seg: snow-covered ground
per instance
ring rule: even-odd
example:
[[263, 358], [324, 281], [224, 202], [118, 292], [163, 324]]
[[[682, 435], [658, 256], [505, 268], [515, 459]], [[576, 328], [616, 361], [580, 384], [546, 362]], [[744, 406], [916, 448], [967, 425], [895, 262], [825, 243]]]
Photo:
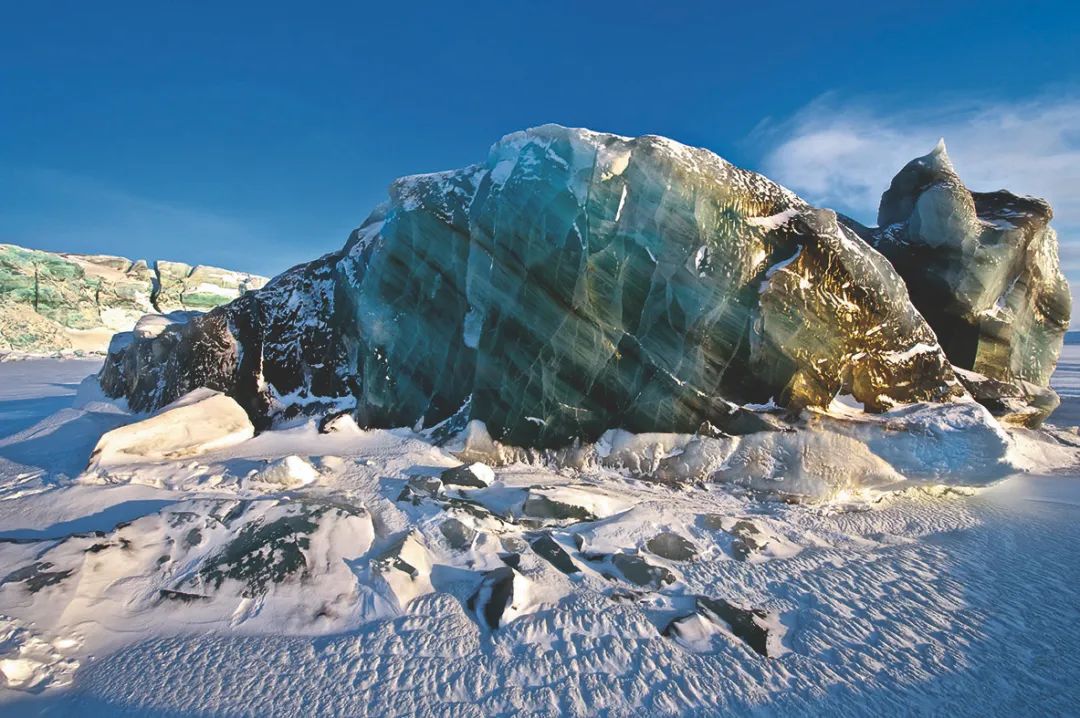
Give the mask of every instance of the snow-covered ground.
[[[867, 499], [792, 504], [693, 480], [669, 486], [596, 464], [579, 471], [524, 464], [445, 475], [461, 461], [409, 431], [360, 431], [346, 420], [324, 435], [309, 423], [247, 439], [230, 424], [229, 442], [207, 446], [203, 436], [118, 432], [90, 459], [103, 433], [137, 420], [77, 385], [98, 366], [92, 361], [34, 360], [0, 365], [0, 716], [585, 715], [1074, 715], [1080, 702], [1080, 578], [1080, 472], [1020, 473], [980, 490], [921, 485]], [[1067, 346], [1054, 382], [1064, 397], [1057, 424], [1080, 424], [1080, 346]], [[131, 450], [174, 458], [129, 459]]]

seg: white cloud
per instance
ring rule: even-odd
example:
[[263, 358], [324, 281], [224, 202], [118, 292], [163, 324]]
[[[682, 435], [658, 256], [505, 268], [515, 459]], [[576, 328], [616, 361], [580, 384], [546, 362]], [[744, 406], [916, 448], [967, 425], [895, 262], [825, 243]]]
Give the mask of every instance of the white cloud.
[[[1006, 188], [1016, 193], [1043, 197], [1051, 203], [1060, 244], [1062, 266], [1074, 287], [1080, 287], [1080, 95], [1067, 94], [1015, 102], [950, 102], [890, 111], [868, 99], [843, 100], [832, 94], [819, 98], [785, 121], [761, 123], [751, 140], [764, 147], [762, 171], [816, 204], [834, 208], [868, 224], [876, 224], [877, 204], [895, 173], [909, 161], [930, 151], [941, 136], [945, 139], [952, 162], [966, 185], [977, 192]], [[1080, 307], [1075, 308], [1074, 317], [1080, 320]]]
[[1057, 227], [1080, 228], [1080, 96], [1067, 96], [1008, 103], [957, 102], [891, 112], [877, 109], [867, 100], [840, 101], [831, 95], [813, 102], [784, 123], [765, 123], [755, 132], [755, 139], [767, 145], [762, 171], [818, 204], [838, 208], [873, 224], [880, 196], [898, 170], [912, 158], [928, 153], [940, 137], [945, 138], [950, 156], [964, 182], [973, 189], [983, 191], [1007, 188], [1019, 194], [1042, 196], [1053, 204]]

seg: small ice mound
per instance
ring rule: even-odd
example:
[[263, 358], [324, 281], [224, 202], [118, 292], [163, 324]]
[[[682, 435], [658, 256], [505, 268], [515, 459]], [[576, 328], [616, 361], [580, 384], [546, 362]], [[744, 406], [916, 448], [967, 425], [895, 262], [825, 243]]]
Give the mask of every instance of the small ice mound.
[[1011, 445], [1008, 454], [1009, 461], [1019, 469], [1031, 472], [1052, 472], [1063, 467], [1075, 467], [1080, 465], [1080, 440], [1073, 426], [1071, 430], [1046, 425], [1039, 431], [1022, 428], [1017, 428], [1010, 431]]
[[328, 434], [349, 436], [362, 434], [363, 432], [351, 414], [346, 412], [326, 417], [319, 425], [318, 429], [321, 434]]
[[394, 542], [371, 563], [372, 580], [369, 587], [374, 591], [371, 615], [402, 613], [414, 599], [434, 591], [430, 578], [433, 560], [421, 534], [414, 529], [406, 533]]
[[611, 563], [622, 575], [629, 582], [637, 586], [649, 588], [655, 591], [673, 583], [678, 579], [667, 567], [652, 564], [643, 557], [635, 553], [617, 553], [609, 557]]
[[295, 455], [290, 455], [272, 462], [264, 469], [251, 476], [248, 481], [288, 488], [297, 488], [315, 483], [320, 477], [319, 472], [305, 459]]
[[147, 419], [112, 430], [102, 436], [91, 455], [90, 468], [94, 470], [105, 469], [111, 466], [160, 460], [184, 458], [235, 445], [252, 438], [255, 430], [247, 415], [235, 400], [219, 392], [206, 388], [199, 388], [185, 395], [173, 403], [166, 406]]
[[953, 485], [986, 485], [1018, 470], [1009, 456], [1014, 442], [988, 410], [980, 404], [969, 401], [944, 404], [915, 404], [895, 409], [878, 415], [865, 415], [856, 420], [847, 420], [836, 417], [821, 417], [821, 428], [850, 437], [860, 443], [909, 480], [931, 481]]
[[515, 453], [511, 448], [505, 447], [491, 437], [484, 421], [470, 420], [462, 431], [451, 439], [444, 448], [464, 462], [482, 462], [489, 465], [501, 465], [513, 462]]
[[494, 471], [487, 465], [478, 461], [444, 470], [440, 475], [441, 481], [444, 485], [453, 485], [471, 488], [486, 488], [494, 482], [495, 478]]

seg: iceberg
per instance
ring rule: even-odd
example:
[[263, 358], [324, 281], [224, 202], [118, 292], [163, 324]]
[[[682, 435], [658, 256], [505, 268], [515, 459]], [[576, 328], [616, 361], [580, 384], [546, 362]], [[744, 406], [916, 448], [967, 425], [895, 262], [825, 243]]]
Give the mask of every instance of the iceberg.
[[[350, 414], [361, 428], [407, 426], [448, 436], [480, 421], [495, 442], [520, 447], [552, 448], [595, 441], [611, 427], [636, 432], [747, 434], [773, 428], [777, 421], [753, 406], [794, 414], [847, 394], [872, 413], [915, 403], [969, 401], [971, 396], [951, 365], [963, 363], [910, 296], [903, 268], [880, 235], [815, 207], [761, 175], [739, 168], [710, 152], [652, 135], [634, 138], [547, 125], [506, 136], [491, 148], [486, 162], [454, 171], [402, 178], [390, 185], [389, 198], [353, 233], [342, 249], [277, 276], [267, 286], [184, 323], [116, 344], [100, 376], [106, 394], [126, 397], [134, 411], [155, 409], [202, 385], [234, 397], [260, 430], [300, 415]], [[1047, 372], [1037, 367], [1022, 376], [1041, 382]], [[897, 204], [888, 192], [883, 208]]]

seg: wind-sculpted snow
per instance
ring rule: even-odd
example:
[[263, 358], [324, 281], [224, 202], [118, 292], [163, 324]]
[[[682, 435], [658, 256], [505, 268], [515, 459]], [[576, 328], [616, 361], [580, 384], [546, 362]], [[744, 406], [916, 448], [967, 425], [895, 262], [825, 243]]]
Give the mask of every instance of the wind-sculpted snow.
[[457, 171], [403, 178], [390, 187], [390, 198], [350, 238], [343, 250], [284, 273], [262, 290], [153, 337], [118, 338], [100, 378], [104, 389], [138, 409], [157, 408], [204, 384], [235, 397], [260, 429], [291, 415], [350, 411], [362, 427], [441, 426], [446, 435], [480, 419], [495, 439], [517, 446], [550, 447], [595, 439], [612, 426], [632, 431], [695, 432], [702, 428], [740, 434], [771, 428], [776, 422], [739, 406], [771, 403], [791, 410], [828, 405], [838, 393], [850, 394], [873, 412], [916, 401], [947, 401], [965, 395], [932, 331], [908, 299], [906, 288], [885, 259], [825, 210], [815, 210], [783, 187], [707, 152], [653, 136], [631, 139], [550, 125], [507, 136], [493, 147], [486, 162]]
[[[682, 715], [703, 713], [1017, 715], [1034, 703], [1046, 714], [1071, 714], [1080, 675], [1074, 546], [1080, 502], [1075, 476], [1013, 476], [991, 488], [970, 488], [1026, 466], [1035, 471], [1078, 465], [1080, 438], [1068, 430], [1005, 428], [975, 402], [922, 403], [871, 415], [836, 401], [828, 411], [809, 409], [776, 430], [743, 435], [605, 432], [598, 442], [546, 450], [498, 443], [477, 420], [439, 446], [428, 431], [361, 429], [349, 414], [294, 422], [255, 435], [228, 397], [202, 388], [149, 418], [104, 400], [51, 363], [0, 364], [0, 420], [19, 419], [0, 451], [0, 715], [114, 715]], [[38, 417], [22, 417], [28, 397], [40, 399], [66, 385], [69, 405], [49, 404]], [[84, 468], [96, 442], [101, 450], [85, 473], [58, 474], [56, 454], [78, 455]]]
[[956, 173], [941, 142], [929, 155], [915, 159], [902, 169], [882, 197], [876, 230], [847, 222], [890, 260], [908, 285], [913, 302], [937, 334], [951, 363], [966, 370], [960, 377], [981, 402], [1012, 423], [1038, 425], [1059, 403], [1049, 384], [1071, 316], [1071, 294], [1059, 264], [1057, 237], [1049, 225], [1053, 212], [1045, 201], [1004, 191], [972, 192], [965, 187]]

